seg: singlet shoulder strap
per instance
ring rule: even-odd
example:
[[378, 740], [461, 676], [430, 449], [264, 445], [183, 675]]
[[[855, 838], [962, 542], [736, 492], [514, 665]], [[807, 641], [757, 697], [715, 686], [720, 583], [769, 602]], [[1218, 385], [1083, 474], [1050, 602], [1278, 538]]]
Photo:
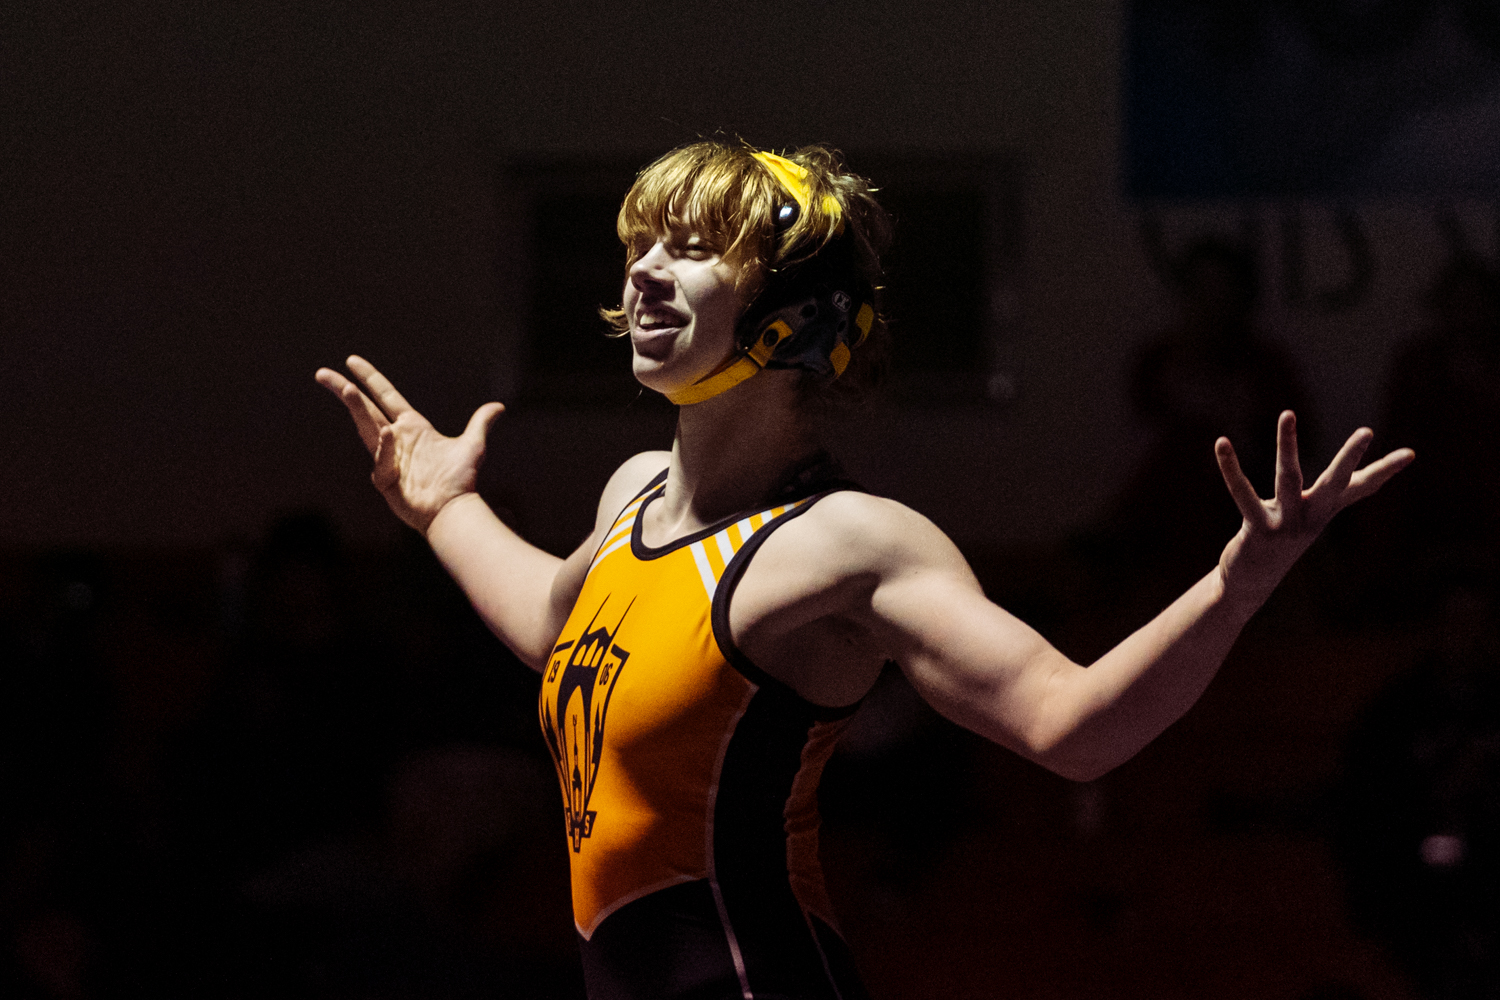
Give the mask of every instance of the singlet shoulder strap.
[[612, 524], [618, 525], [622, 518], [654, 491], [660, 489], [667, 479], [669, 468], [665, 467], [625, 503], [617, 514]]
[[[663, 469], [658, 473], [640, 490], [633, 496], [630, 502], [632, 502], [643, 497], [654, 489], [660, 486], [666, 481], [670, 467], [663, 467]], [[629, 503], [624, 506], [628, 507]]]
[[[655, 490], [659, 489], [667, 478], [668, 468], [664, 468], [624, 504], [611, 523], [611, 527], [599, 544], [590, 562], [589, 571], [609, 552], [621, 544], [619, 537], [623, 526], [624, 531], [624, 542], [628, 543], [633, 533], [634, 509], [638, 509], [645, 499]], [[627, 521], [622, 527], [622, 521]]]

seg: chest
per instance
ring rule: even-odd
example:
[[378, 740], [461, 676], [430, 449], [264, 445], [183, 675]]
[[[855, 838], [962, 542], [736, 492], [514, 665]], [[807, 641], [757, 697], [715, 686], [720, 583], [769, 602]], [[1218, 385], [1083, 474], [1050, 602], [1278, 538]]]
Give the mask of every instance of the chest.
[[628, 770], [671, 771], [673, 758], [686, 754], [709, 760], [755, 685], [728, 665], [714, 637], [711, 602], [696, 599], [684, 581], [652, 579], [656, 574], [600, 574], [589, 578], [555, 646], [544, 671], [539, 709], [544, 736], [559, 764], [571, 763], [582, 785], [590, 787], [605, 745]]
[[[843, 550], [817, 499], [771, 507], [656, 546], [649, 545], [652, 493], [623, 510], [593, 562], [562, 642], [584, 632], [606, 597], [615, 603], [633, 602], [624, 635], [639, 649], [651, 648], [651, 660], [678, 664], [722, 662], [756, 682], [766, 678], [782, 683], [815, 705], [838, 706], [857, 702], [877, 678], [885, 657], [855, 613], [871, 584], [850, 571]], [[638, 656], [627, 641], [620, 648]]]

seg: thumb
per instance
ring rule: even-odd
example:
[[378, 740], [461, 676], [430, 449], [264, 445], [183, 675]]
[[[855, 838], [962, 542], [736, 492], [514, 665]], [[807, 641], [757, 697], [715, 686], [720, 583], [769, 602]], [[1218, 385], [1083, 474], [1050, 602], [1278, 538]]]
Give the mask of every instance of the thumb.
[[491, 402], [483, 405], [477, 409], [471, 417], [462, 436], [466, 438], [475, 437], [482, 444], [486, 438], [493, 423], [504, 410], [503, 404], [496, 402]]
[[397, 444], [394, 430], [388, 425], [379, 429], [374, 456], [374, 467], [371, 474], [371, 480], [378, 489], [383, 490], [399, 481], [400, 473], [397, 462]]

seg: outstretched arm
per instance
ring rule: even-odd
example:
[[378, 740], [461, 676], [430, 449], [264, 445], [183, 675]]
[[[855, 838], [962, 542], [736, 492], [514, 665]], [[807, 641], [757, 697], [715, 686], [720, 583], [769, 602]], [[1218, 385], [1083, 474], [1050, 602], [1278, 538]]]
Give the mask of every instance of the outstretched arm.
[[327, 367], [317, 371], [316, 380], [340, 398], [352, 416], [361, 439], [375, 460], [371, 479], [398, 518], [425, 536], [441, 562], [462, 588], [488, 626], [528, 665], [540, 670], [571, 606], [572, 596], [565, 592], [572, 577], [564, 568], [589, 556], [576, 554], [566, 562], [529, 544], [504, 525], [475, 491], [477, 475], [484, 458], [487, 432], [504, 407], [496, 402], [479, 407], [459, 437], [442, 436], [368, 361], [353, 355], [346, 362], [359, 385]]
[[944, 715], [1073, 779], [1090, 780], [1127, 760], [1189, 709], [1208, 685], [1242, 628], [1338, 510], [1374, 492], [1414, 457], [1410, 449], [1396, 451], [1362, 469], [1358, 467], [1373, 434], [1366, 428], [1355, 432], [1317, 481], [1305, 490], [1298, 460], [1295, 417], [1288, 411], [1280, 417], [1275, 497], [1262, 501], [1242, 473], [1231, 444], [1222, 437], [1215, 445], [1221, 471], [1243, 518], [1241, 529], [1225, 548], [1218, 566], [1155, 618], [1086, 669], [1068, 660], [1033, 630], [986, 600], [953, 546], [932, 527], [926, 536], [913, 529], [902, 557], [885, 569], [871, 605], [897, 657], [918, 691]]

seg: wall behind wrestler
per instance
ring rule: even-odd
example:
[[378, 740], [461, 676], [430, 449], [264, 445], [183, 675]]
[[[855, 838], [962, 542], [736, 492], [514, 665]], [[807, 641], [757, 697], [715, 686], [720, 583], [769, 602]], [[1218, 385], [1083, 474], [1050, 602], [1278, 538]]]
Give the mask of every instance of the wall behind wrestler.
[[[546, 7], [443, 8], [413, 20], [396, 8], [287, 7], [256, 13], [204, 12], [185, 4], [136, 2], [72, 17], [38, 6], [13, 15], [3, 41], [13, 84], [6, 91], [3, 314], [8, 336], [0, 373], [13, 416], [0, 431], [10, 470], [0, 539], [19, 542], [205, 543], [285, 509], [322, 502], [360, 539], [388, 538], [396, 530], [363, 481], [363, 458], [307, 374], [357, 348], [381, 363], [442, 426], [457, 427], [513, 356], [515, 280], [528, 263], [508, 228], [497, 178], [506, 163], [551, 158], [641, 159], [720, 126], [765, 143], [822, 140], [890, 156], [990, 155], [1021, 166], [1024, 237], [1014, 332], [1000, 348], [1017, 393], [1005, 407], [945, 407], [874, 420], [849, 451], [875, 485], [916, 503], [963, 540], [989, 544], [1055, 540], [1099, 513], [1145, 447], [1144, 428], [1131, 412], [1127, 373], [1137, 348], [1170, 320], [1172, 301], [1139, 235], [1140, 212], [1121, 186], [1123, 5], [834, 4], [812, 22], [788, 22], [774, 5], [750, 4], [727, 16], [696, 9], [675, 14], [669, 37], [650, 38], [656, 10], [596, 3], [559, 17]], [[1392, 341], [1418, 320], [1412, 303], [1443, 247], [1425, 212], [1388, 205], [1367, 216], [1378, 284], [1357, 310], [1332, 316], [1269, 305], [1309, 383], [1329, 437], [1375, 415], [1379, 371]], [[611, 462], [660, 429], [632, 430], [600, 411], [503, 422], [495, 438], [497, 475], [547, 544], [570, 545]], [[1344, 266], [1332, 221], [1314, 208], [1307, 219], [1314, 256], [1337, 281]], [[1244, 212], [1204, 206], [1167, 218], [1170, 239], [1240, 221]], [[944, 485], [961, 463], [965, 489]], [[543, 450], [557, 459], [516, 466]]]

